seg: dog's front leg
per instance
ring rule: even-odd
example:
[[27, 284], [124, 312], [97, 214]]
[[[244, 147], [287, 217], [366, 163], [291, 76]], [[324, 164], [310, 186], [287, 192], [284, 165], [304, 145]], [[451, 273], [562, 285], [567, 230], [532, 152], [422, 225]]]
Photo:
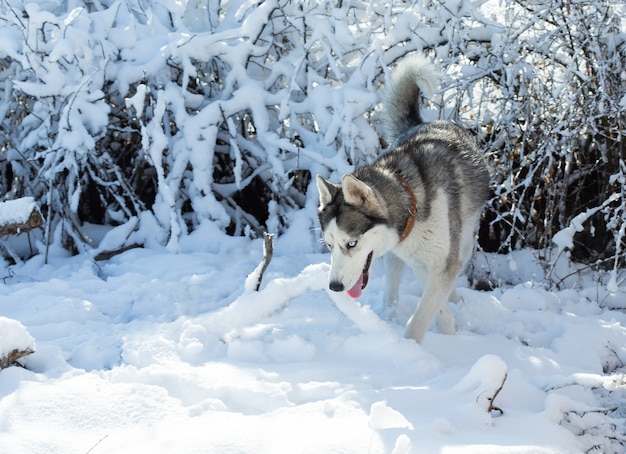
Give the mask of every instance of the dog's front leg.
[[454, 289], [456, 274], [444, 271], [439, 273], [430, 273], [425, 289], [417, 309], [408, 321], [404, 337], [416, 340], [420, 344], [427, 330], [434, 318], [439, 313], [442, 317], [441, 321], [443, 324], [442, 331], [447, 331], [454, 330], [454, 322], [452, 313], [447, 305], [449, 297]]
[[384, 307], [384, 313], [387, 320], [394, 320], [397, 316], [397, 306], [399, 299], [399, 287], [401, 276], [404, 266], [404, 262], [394, 254], [388, 251], [383, 257], [385, 272], [385, 287], [383, 299]]
[[[451, 311], [449, 302], [445, 301], [442, 306], [437, 316], [437, 325], [440, 333], [448, 335], [451, 335], [455, 333], [455, 323], [454, 316]], [[456, 294], [455, 289], [449, 299], [457, 303], [452, 295]]]

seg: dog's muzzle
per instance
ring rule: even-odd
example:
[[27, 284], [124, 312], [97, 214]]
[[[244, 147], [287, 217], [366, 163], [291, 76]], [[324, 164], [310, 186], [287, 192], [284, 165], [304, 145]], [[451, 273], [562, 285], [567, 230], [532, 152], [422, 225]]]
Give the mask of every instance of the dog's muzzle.
[[[367, 259], [361, 274], [356, 282], [353, 287], [347, 290], [350, 297], [356, 298], [360, 297], [362, 291], [366, 286], [369, 280], [369, 272], [371, 264], [373, 257], [373, 251], [368, 254]], [[340, 292], [345, 290], [345, 287], [343, 283], [339, 281], [332, 281], [328, 284], [331, 291]]]

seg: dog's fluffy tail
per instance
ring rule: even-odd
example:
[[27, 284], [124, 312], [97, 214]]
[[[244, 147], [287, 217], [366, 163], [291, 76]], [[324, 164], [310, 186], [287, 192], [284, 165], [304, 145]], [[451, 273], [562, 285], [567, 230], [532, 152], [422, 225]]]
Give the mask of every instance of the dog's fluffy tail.
[[439, 82], [440, 77], [432, 63], [423, 56], [419, 55], [404, 59], [395, 69], [392, 74], [391, 82], [386, 88], [384, 93], [382, 118], [384, 129], [385, 140], [391, 145], [401, 135], [413, 127], [422, 123], [422, 118], [420, 112], [420, 94], [428, 98], [433, 95]]

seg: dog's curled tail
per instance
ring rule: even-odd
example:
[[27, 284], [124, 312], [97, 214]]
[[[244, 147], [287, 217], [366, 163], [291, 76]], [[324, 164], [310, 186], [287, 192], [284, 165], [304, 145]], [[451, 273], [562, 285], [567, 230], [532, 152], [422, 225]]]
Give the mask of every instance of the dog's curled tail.
[[386, 87], [383, 98], [383, 109], [382, 116], [385, 139], [390, 145], [403, 134], [413, 127], [422, 123], [422, 118], [420, 112], [420, 94], [428, 98], [433, 95], [438, 85], [440, 77], [432, 63], [423, 56], [417, 55], [403, 60], [393, 71], [390, 83]]

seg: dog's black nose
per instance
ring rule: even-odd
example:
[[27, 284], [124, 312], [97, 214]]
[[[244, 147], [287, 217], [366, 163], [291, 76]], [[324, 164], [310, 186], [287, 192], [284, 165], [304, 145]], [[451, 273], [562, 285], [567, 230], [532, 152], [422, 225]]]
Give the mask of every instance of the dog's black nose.
[[332, 282], [330, 282], [329, 285], [330, 290], [337, 292], [340, 292], [344, 290], [344, 286], [343, 283], [334, 281]]

